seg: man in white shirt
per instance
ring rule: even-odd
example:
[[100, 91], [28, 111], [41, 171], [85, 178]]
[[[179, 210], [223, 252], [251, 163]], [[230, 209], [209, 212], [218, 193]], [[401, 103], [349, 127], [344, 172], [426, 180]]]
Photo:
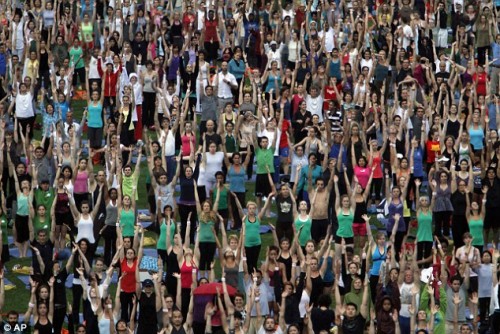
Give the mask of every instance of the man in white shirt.
[[310, 94], [308, 94], [306, 98], [307, 110], [311, 112], [311, 115], [316, 115], [319, 117], [319, 121], [323, 123], [323, 98], [320, 93], [319, 88], [315, 85], [314, 84], [311, 88]]
[[238, 85], [237, 81], [234, 75], [228, 72], [228, 64], [225, 60], [221, 65], [221, 71], [217, 74], [218, 98], [218, 109], [221, 110], [223, 109], [227, 102], [233, 104], [234, 100], [232, 89], [237, 89]]
[[282, 68], [281, 63], [282, 56], [281, 56], [284, 45], [285, 44], [281, 43], [279, 49], [277, 46], [277, 42], [273, 40], [269, 44], [269, 46], [265, 46], [265, 49], [268, 60], [268, 68], [271, 68], [271, 65], [274, 60], [278, 63], [278, 68], [280, 69]]
[[332, 52], [332, 51], [335, 46], [335, 40], [334, 42], [335, 33], [334, 29], [329, 25], [328, 21], [324, 21], [324, 28], [322, 31], [318, 32], [318, 37], [322, 40], [324, 35], [325, 37], [324, 36], [325, 43], [325, 48], [328, 53]]

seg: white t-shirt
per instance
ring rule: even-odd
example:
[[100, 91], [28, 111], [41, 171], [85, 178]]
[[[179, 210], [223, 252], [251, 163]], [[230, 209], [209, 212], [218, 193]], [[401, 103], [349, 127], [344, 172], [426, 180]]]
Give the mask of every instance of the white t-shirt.
[[224, 159], [224, 152], [215, 152], [214, 154], [208, 153], [206, 153], [206, 162], [205, 171], [206, 175], [205, 176], [207, 180], [215, 180], [215, 173], [222, 170], [222, 166]]
[[23, 95], [19, 93], [16, 95], [15, 104], [15, 113], [16, 117], [21, 118], [27, 118], [35, 116], [32, 103], [33, 98], [32, 93], [28, 92]]
[[[163, 152], [165, 156], [174, 156], [175, 154], [175, 138], [172, 132], [172, 131], [169, 130], [167, 135], [166, 136], [165, 147], [162, 147]], [[160, 143], [163, 143], [163, 139], [165, 136], [165, 131], [161, 129], [161, 134], [159, 140]]]
[[311, 95], [307, 95], [306, 100], [307, 110], [311, 112], [311, 115], [318, 115], [320, 123], [321, 122], [323, 122], [323, 99], [321, 95], [319, 95], [315, 98], [314, 99]]

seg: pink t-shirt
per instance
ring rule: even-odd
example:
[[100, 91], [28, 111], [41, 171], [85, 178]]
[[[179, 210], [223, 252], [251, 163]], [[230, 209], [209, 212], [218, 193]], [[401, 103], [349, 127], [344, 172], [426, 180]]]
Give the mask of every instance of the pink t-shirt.
[[371, 169], [368, 167], [361, 167], [357, 166], [355, 167], [354, 168], [354, 173], [357, 178], [360, 185], [363, 189], [365, 189], [368, 183], [369, 178], [371, 173]]

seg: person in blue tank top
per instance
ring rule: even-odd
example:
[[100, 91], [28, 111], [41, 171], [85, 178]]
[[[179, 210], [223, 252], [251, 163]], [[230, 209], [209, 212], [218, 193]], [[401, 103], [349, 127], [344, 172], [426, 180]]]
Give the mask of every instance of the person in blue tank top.
[[[96, 90], [92, 91], [90, 89], [89, 81], [87, 72], [86, 89], [88, 93], [87, 110], [88, 113], [87, 118], [88, 129], [87, 138], [89, 138], [90, 148], [93, 149], [98, 149], [102, 147], [103, 131], [103, 125], [104, 127], [103, 118], [104, 86], [104, 84], [101, 85], [101, 92]], [[88, 73], [88, 66], [86, 69]]]

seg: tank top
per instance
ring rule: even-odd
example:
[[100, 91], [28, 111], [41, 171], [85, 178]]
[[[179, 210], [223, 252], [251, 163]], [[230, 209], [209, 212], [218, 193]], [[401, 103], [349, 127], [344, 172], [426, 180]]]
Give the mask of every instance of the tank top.
[[382, 263], [387, 259], [387, 248], [388, 247], [384, 246], [384, 254], [380, 253], [379, 247], [377, 244], [374, 251], [373, 250], [372, 261], [372, 266], [370, 271], [370, 275], [373, 276], [379, 276]]
[[280, 253], [280, 255], [277, 260], [279, 262], [284, 264], [287, 277], [287, 281], [290, 281], [291, 277], [292, 262], [292, 258], [290, 255], [288, 258], [284, 258]]
[[469, 162], [470, 162], [470, 154], [469, 145], [466, 145], [464, 148], [462, 145], [460, 142], [458, 150], [459, 157], [458, 162], [465, 159], [466, 160]]
[[215, 242], [215, 237], [213, 234], [212, 229], [215, 225], [214, 221], [210, 221], [204, 222], [206, 221], [199, 220], [199, 232], [198, 234], [199, 242]]
[[121, 272], [126, 274], [122, 279], [121, 286], [121, 290], [124, 292], [131, 293], [136, 291], [136, 278], [135, 276], [136, 268], [138, 264], [137, 258], [133, 260], [132, 266], [129, 266], [126, 258], [124, 258], [121, 263]]
[[307, 216], [305, 220], [301, 218], [299, 214], [295, 220], [295, 225], [297, 233], [302, 226], [302, 230], [300, 230], [300, 233], [298, 239], [300, 246], [304, 247], [306, 245], [307, 241], [311, 240], [311, 231], [312, 221], [309, 215]]
[[184, 261], [180, 269], [181, 277], [181, 287], [184, 289], [190, 289], [192, 284], [192, 270], [197, 268], [193, 266], [188, 266], [185, 261]]
[[122, 229], [122, 235], [125, 237], [133, 237], [135, 233], [135, 214], [133, 210], [131, 209], [127, 210], [123, 209], [121, 211], [120, 222], [120, 226]]
[[484, 224], [482, 219], [471, 219], [473, 218], [469, 219], [469, 228], [470, 232], [474, 237], [473, 242], [472, 240], [472, 245], [475, 246], [483, 247], [484, 246], [484, 242], [483, 231]]
[[26, 195], [22, 193], [20, 193], [17, 197], [17, 210], [16, 215], [23, 216], [28, 216], [29, 214], [29, 204], [28, 206], [29, 200], [29, 195]]
[[83, 194], [88, 193], [88, 173], [85, 169], [85, 171], [77, 171], [77, 174], [74, 183], [74, 187], [73, 192], [76, 194]]
[[479, 150], [483, 149], [483, 145], [484, 133], [482, 128], [480, 125], [476, 130], [473, 125], [471, 125], [468, 130], [470, 138], [470, 142], [473, 147], [474, 150]]
[[[168, 226], [165, 220], [164, 218], [160, 226], [160, 234], [157, 243], [157, 249], [162, 250], [167, 250], [166, 245], [167, 230]], [[171, 221], [170, 230], [170, 237], [171, 245], [173, 245], [173, 243], [175, 232], [176, 227], [175, 222]]]
[[243, 193], [246, 191], [245, 184], [246, 172], [245, 168], [241, 165], [240, 165], [238, 173], [236, 170], [234, 166], [235, 165], [231, 165], [228, 171], [228, 176], [229, 186], [231, 191], [237, 193]]
[[83, 21], [81, 24], [82, 34], [82, 38], [85, 43], [89, 43], [93, 41], [93, 25], [90, 21], [89, 24], [85, 24]]
[[112, 203], [112, 201], [110, 201], [106, 207], [106, 217], [105, 224], [110, 226], [115, 227], [118, 217], [118, 210], [117, 205]]
[[357, 202], [356, 200], [356, 206], [355, 208], [353, 222], [358, 223], [365, 223], [364, 219], [361, 217], [365, 214], [367, 214], [367, 204], [364, 200], [361, 202]]
[[[99, 333], [102, 334], [106, 334], [110, 333], [110, 319], [103, 316], [98, 322]], [[114, 321], [115, 325], [117, 321]]]
[[67, 213], [70, 211], [69, 204], [69, 199], [68, 194], [64, 192], [65, 193], [57, 193], [57, 199], [56, 203], [55, 212], [61, 214]]
[[93, 230], [93, 222], [92, 218], [89, 213], [89, 217], [87, 219], [83, 218], [83, 215], [80, 216], [80, 219], [78, 223], [78, 232], [76, 240], [77, 244], [81, 239], [85, 238], [88, 239], [91, 244], [95, 243], [95, 240]]
[[354, 237], [353, 229], [352, 227], [354, 216], [351, 209], [349, 209], [349, 213], [347, 214], [344, 213], [343, 209], [341, 209], [341, 213], [337, 214], [338, 226], [337, 235], [338, 237], [349, 238]]
[[319, 276], [312, 278], [311, 276], [312, 286], [310, 297], [310, 302], [317, 306], [317, 302], [320, 295], [323, 294], [323, 288], [324, 284], [323, 279], [320, 274]]
[[102, 128], [103, 126], [102, 113], [102, 106], [100, 102], [98, 102], [95, 106], [94, 102], [90, 102], [87, 107], [88, 111], [88, 122], [87, 120], [88, 127], [95, 128]]
[[194, 147], [195, 141], [195, 136], [191, 135], [191, 137], [185, 134], [181, 136], [181, 146], [182, 156], [189, 156], [191, 152], [190, 141], [193, 143], [193, 147]]
[[142, 333], [146, 333], [145, 328], [154, 328], [156, 332], [157, 321], [156, 298], [155, 292], [149, 296], [145, 293], [141, 293], [139, 300], [139, 320], [138, 318], [139, 329], [142, 329]]
[[167, 277], [171, 276], [174, 273], [179, 273], [180, 271], [179, 265], [177, 257], [177, 254], [172, 250], [167, 256], [167, 265], [166, 269]]
[[433, 240], [432, 225], [433, 216], [432, 218], [432, 212], [428, 211], [427, 214], [420, 210], [417, 217], [418, 224], [417, 233], [417, 241], [420, 242], [432, 242]]
[[51, 322], [47, 319], [47, 323], [45, 324], [41, 324], [38, 320], [34, 327], [35, 331], [38, 331], [38, 334], [53, 334], [53, 326]]
[[378, 179], [383, 178], [383, 174], [381, 166], [381, 162], [382, 160], [381, 156], [377, 154], [378, 155], [374, 156], [373, 157], [372, 163], [374, 167], [375, 165], [375, 169], [373, 173], [373, 177], [374, 179]]
[[254, 217], [255, 221], [254, 222], [250, 222], [248, 217], [249, 216], [245, 217], [245, 228], [246, 230], [245, 235], [245, 239], [244, 241], [245, 247], [252, 247], [261, 245], [260, 228], [260, 222], [258, 218]]
[[148, 74], [149, 73], [145, 73], [144, 78], [143, 92], [152, 93], [154, 93], [153, 83], [153, 79], [154, 73]]

